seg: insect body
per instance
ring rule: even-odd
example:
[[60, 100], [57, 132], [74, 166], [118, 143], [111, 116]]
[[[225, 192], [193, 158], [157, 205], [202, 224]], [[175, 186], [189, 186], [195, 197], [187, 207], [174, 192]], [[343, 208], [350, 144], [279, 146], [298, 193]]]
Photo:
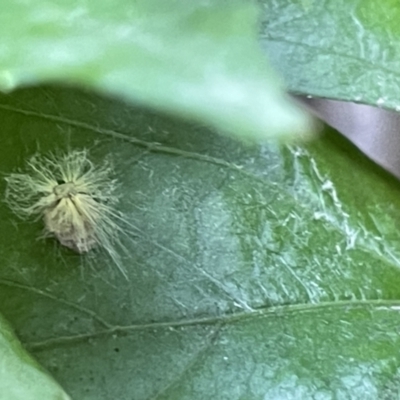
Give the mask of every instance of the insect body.
[[57, 186], [53, 189], [56, 199], [53, 207], [49, 207], [44, 214], [44, 221], [47, 231], [55, 236], [61, 244], [74, 250], [80, 253], [84, 253], [97, 245], [96, 234], [94, 227], [99, 223], [99, 216], [96, 210], [98, 206], [97, 202], [90, 196], [90, 193], [78, 192], [74, 183], [68, 182]]
[[14, 213], [25, 219], [31, 217], [42, 218], [44, 222], [46, 235], [55, 237], [63, 245], [79, 253], [84, 253], [98, 246], [106, 249], [111, 256], [115, 255], [113, 244], [120, 228], [116, 221], [121, 218], [113, 206], [118, 202], [118, 198], [115, 194], [116, 181], [111, 179], [112, 168], [108, 162], [104, 162], [102, 166], [96, 166], [89, 160], [87, 151], [75, 151], [59, 156], [41, 157], [35, 156], [28, 161], [26, 173], [12, 173], [7, 178], [6, 201]]

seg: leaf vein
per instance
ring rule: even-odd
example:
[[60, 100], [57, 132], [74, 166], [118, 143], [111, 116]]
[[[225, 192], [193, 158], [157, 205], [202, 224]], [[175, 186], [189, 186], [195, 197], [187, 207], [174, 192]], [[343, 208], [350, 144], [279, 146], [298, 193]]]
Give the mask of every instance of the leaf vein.
[[52, 301], [60, 303], [76, 310], [91, 317], [106, 329], [111, 329], [112, 325], [104, 320], [93, 311], [74, 303], [69, 301], [53, 295], [40, 289], [35, 288], [21, 283], [12, 281], [7, 279], [0, 279], [0, 285], [12, 288], [17, 288], [22, 290], [29, 291], [35, 294], [52, 300]]
[[55, 337], [36, 342], [26, 343], [26, 347], [32, 351], [41, 351], [56, 346], [70, 345], [91, 339], [100, 338], [110, 336], [126, 336], [134, 332], [141, 331], [163, 329], [178, 329], [188, 327], [207, 325], [232, 324], [250, 319], [259, 318], [271, 318], [282, 317], [286, 315], [296, 315], [315, 312], [325, 309], [331, 309], [342, 308], [347, 311], [357, 309], [366, 309], [368, 308], [377, 310], [382, 309], [399, 312], [400, 310], [400, 300], [343, 300], [339, 301], [330, 301], [318, 303], [306, 303], [291, 305], [285, 305], [260, 308], [252, 311], [247, 311], [210, 317], [202, 317], [183, 320], [136, 324], [121, 326], [118, 325], [111, 328], [92, 333], [86, 333]]

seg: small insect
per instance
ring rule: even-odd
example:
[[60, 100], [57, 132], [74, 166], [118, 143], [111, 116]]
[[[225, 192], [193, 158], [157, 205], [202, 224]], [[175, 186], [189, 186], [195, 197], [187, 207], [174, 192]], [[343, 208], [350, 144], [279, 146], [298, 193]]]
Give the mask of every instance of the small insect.
[[121, 229], [119, 222], [124, 219], [114, 206], [118, 203], [118, 196], [114, 193], [117, 186], [117, 181], [111, 178], [113, 168], [109, 161], [105, 161], [102, 165], [96, 166], [90, 161], [86, 150], [75, 150], [68, 153], [60, 155], [41, 156], [35, 155], [27, 163], [26, 173], [13, 173], [7, 176], [6, 201], [12, 211], [18, 216], [24, 219], [33, 217], [43, 220], [45, 228], [45, 236], [55, 237], [61, 244], [80, 254], [85, 253], [97, 247], [104, 248], [115, 261], [118, 257], [114, 244]]

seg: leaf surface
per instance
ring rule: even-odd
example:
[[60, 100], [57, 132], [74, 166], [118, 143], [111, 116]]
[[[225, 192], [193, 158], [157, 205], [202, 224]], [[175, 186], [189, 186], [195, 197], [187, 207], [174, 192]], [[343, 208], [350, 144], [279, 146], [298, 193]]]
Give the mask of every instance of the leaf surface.
[[355, 0], [325, 0], [321, 1], [307, 0], [298, 1], [292, 0], [275, 1], [271, 0], [260, 0], [263, 10], [261, 35], [263, 46], [269, 55], [272, 65], [282, 73], [290, 90], [294, 92], [314, 96], [365, 103], [399, 111], [400, 107], [399, 95], [400, 87], [400, 56], [398, 50], [400, 43], [400, 27], [398, 23], [400, 16], [400, 4], [394, 0], [385, 0], [378, 2], [370, 0], [360, 2]]
[[5, 0], [0, 18], [0, 90], [9, 90], [22, 85], [53, 81], [78, 84], [124, 97], [142, 105], [209, 124], [242, 137], [270, 138], [310, 132], [310, 120], [285, 97], [281, 83], [274, 72], [269, 68], [257, 42], [258, 11], [254, 4], [243, 1], [208, 0], [196, 1], [176, 0], [167, 3], [160, 0], [141, 0], [137, 1], [109, 0], [100, 2], [96, 0], [51, 1], [43, 0], [38, 4]]
[[69, 398], [52, 378], [28, 355], [19, 342], [8, 323], [0, 315], [0, 399], [5, 400], [35, 400], [39, 399], [54, 400], [68, 400]]
[[109, 156], [113, 158], [122, 196], [120, 206], [132, 228], [122, 239], [128, 251], [120, 253], [128, 281], [102, 252], [78, 256], [51, 239], [37, 239], [42, 233], [42, 222], [18, 220], [4, 204], [0, 209], [1, 228], [0, 310], [13, 325], [22, 341], [75, 399], [177, 399], [352, 398], [356, 399], [397, 398], [399, 377], [400, 269], [399, 223], [400, 219], [400, 184], [380, 170], [331, 130], [318, 142], [301, 146], [246, 146], [198, 125], [185, 123], [83, 91], [49, 86], [22, 90], [0, 98], [1, 144], [0, 168], [4, 175], [22, 168], [32, 154], [88, 148], [95, 164]]

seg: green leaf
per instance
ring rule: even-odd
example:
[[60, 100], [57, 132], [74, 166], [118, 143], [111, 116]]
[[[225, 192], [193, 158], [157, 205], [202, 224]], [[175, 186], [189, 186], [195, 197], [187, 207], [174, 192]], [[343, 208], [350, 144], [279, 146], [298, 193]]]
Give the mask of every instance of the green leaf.
[[0, 310], [14, 327], [23, 342], [74, 398], [87, 400], [130, 399], [214, 399], [315, 398], [390, 399], [398, 397], [400, 373], [399, 333], [400, 281], [400, 185], [330, 130], [316, 143], [292, 147], [273, 145], [248, 147], [201, 127], [161, 116], [115, 101], [77, 90], [54, 87], [25, 89], [0, 98], [1, 141], [0, 166], [4, 175], [23, 167], [29, 156], [63, 150], [89, 148], [93, 162], [100, 163], [107, 155], [113, 157], [122, 195], [120, 208], [134, 227], [123, 240], [128, 253], [120, 253], [129, 280], [125, 279], [112, 262], [97, 251], [81, 257], [62, 247], [54, 239], [37, 239], [42, 233], [42, 222], [19, 221], [4, 204], [0, 207], [1, 231]]
[[283, 75], [290, 90], [297, 93], [343, 100], [355, 101], [392, 109], [400, 110], [399, 92], [400, 88], [400, 58], [398, 50], [400, 43], [400, 27], [398, 23], [400, 16], [400, 4], [394, 0], [385, 0], [377, 2], [372, 0], [360, 1], [353, 0], [347, 1], [325, 0], [320, 1], [308, 0], [285, 0], [281, 1], [259, 0], [263, 7], [262, 43], [270, 57], [271, 62]]
[[0, 399], [5, 400], [36, 400], [40, 399], [51, 400], [68, 400], [69, 398], [62, 390], [56, 382], [48, 376], [38, 364], [28, 355], [14, 335], [8, 324], [0, 315]]
[[0, 89], [9, 90], [18, 86], [40, 82], [57, 81], [76, 83], [129, 98], [138, 104], [197, 120], [243, 137], [267, 138], [310, 132], [309, 118], [285, 97], [280, 81], [268, 67], [257, 41], [258, 11], [254, 4], [239, 0], [230, 1], [218, 0], [193, 1], [177, 0], [170, 2], [151, 0], [127, 1], [123, 0], [103, 1], [94, 0], [44, 1], [29, 4], [6, 0], [0, 18]]

